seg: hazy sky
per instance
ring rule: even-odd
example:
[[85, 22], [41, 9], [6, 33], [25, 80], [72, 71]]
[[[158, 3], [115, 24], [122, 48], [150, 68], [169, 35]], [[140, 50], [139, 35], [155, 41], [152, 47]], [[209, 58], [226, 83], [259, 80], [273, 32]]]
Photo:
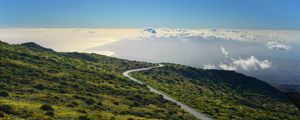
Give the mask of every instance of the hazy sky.
[[93, 27], [112, 28], [110, 27], [121, 28], [143, 28], [151, 26], [154, 27], [185, 28], [240, 28], [263, 29], [300, 29], [300, 6], [300, 0], [0, 0], [0, 27], [73, 27], [71, 28], [85, 27], [89, 28]]
[[35, 42], [43, 46], [51, 48], [58, 51], [73, 52], [92, 52], [127, 59], [154, 62], [169, 62], [182, 64], [209, 69], [214, 69], [233, 70], [276, 84], [291, 84], [300, 86], [300, 52], [300, 13], [300, 0], [0, 0], [0, 40], [13, 44], [27, 42]]

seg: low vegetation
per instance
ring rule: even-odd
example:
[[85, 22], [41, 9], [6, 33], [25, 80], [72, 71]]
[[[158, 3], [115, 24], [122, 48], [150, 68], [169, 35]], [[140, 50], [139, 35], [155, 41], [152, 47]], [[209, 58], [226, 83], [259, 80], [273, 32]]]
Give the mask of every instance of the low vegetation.
[[269, 119], [276, 120], [291, 119], [296, 120], [300, 120], [300, 112], [282, 93], [264, 82], [232, 71], [212, 70], [206, 70], [189, 67], [181, 65], [171, 64], [165, 64], [166, 66], [161, 68], [153, 69], [146, 71], [132, 73], [131, 75], [170, 95], [180, 101], [198, 110], [211, 116], [216, 119], [222, 119], [226, 120], [230, 119], [246, 119], [269, 120]]
[[[134, 82], [122, 76], [123, 71], [130, 69], [152, 66], [155, 64], [119, 59], [95, 54], [77, 53], [70, 53], [56, 52], [50, 49], [42, 47], [34, 43], [27, 43], [19, 45], [11, 45], [0, 41], [0, 119], [47, 119], [45, 120], [60, 119], [95, 120], [104, 119], [128, 120], [147, 119], [184, 119], [191, 120], [195, 118], [173, 103], [165, 100], [161, 96], [150, 92], [146, 86]], [[158, 69], [152, 69], [148, 71], [130, 73], [135, 77], [145, 82], [166, 93], [201, 112], [205, 113], [216, 119], [275, 119], [279, 120], [284, 119], [289, 119], [300, 120], [300, 115], [299, 110], [280, 92], [264, 82], [232, 71], [208, 70], [204, 70], [180, 65], [170, 64], [166, 64], [166, 66]]]
[[71, 53], [64, 53], [56, 52], [50, 49], [44, 48], [34, 43], [27, 43], [19, 45], [11, 45], [0, 41], [0, 115], [1, 119], [67, 119], [93, 120], [106, 119], [128, 120], [147, 119], [196, 119], [192, 116], [179, 108], [180, 107], [171, 102], [166, 101], [160, 96], [150, 92], [146, 86], [138, 84], [129, 80], [121, 75], [122, 72], [129, 69], [151, 66], [154, 64], [119, 59], [95, 54]]

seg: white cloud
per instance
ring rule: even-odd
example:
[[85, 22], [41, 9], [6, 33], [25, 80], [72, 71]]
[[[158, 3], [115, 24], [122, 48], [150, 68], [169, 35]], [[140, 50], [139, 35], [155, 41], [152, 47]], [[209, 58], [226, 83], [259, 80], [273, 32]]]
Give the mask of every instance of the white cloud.
[[221, 69], [226, 70], [233, 70], [231, 71], [237, 70], [236, 66], [224, 64], [222, 63], [220, 63], [219, 66]]
[[224, 54], [227, 58], [229, 54], [227, 50], [222, 46], [220, 47], [222, 54]]
[[220, 62], [219, 67], [225, 70], [242, 70], [246, 71], [255, 70], [262, 70], [270, 68], [272, 66], [272, 62], [269, 62], [271, 61], [264, 59], [266, 60], [258, 60], [255, 56], [251, 56], [250, 58], [245, 59], [239, 58], [241, 59], [232, 59], [232, 62], [228, 64], [225, 64], [221, 63]]
[[[218, 67], [224, 70], [228, 70], [237, 71], [241, 70], [244, 71], [258, 70], [262, 70], [270, 68], [272, 66], [272, 62], [269, 62], [271, 61], [264, 59], [266, 60], [258, 60], [255, 56], [251, 56], [248, 58], [244, 58], [246, 59], [241, 58], [237, 59], [234, 58], [230, 58], [232, 62], [228, 63], [229, 64], [220, 63]], [[220, 47], [222, 54], [224, 54], [228, 60], [229, 56], [229, 52], [222, 46]], [[208, 65], [203, 65], [204, 67], [204, 69], [216, 69], [216, 66], [211, 64], [206, 64]]]
[[268, 47], [270, 49], [276, 50], [274, 49], [283, 50], [288, 50], [292, 47], [291, 46], [286, 44], [275, 41], [271, 41], [266, 43], [266, 47]]
[[202, 39], [208, 39], [206, 40], [212, 39], [231, 40], [243, 41], [256, 40], [255, 35], [252, 34], [243, 30], [222, 29], [208, 29], [196, 30], [178, 29], [158, 28], [146, 28], [141, 31], [133, 38], [128, 38], [131, 39], [136, 39], [140, 40], [151, 39], [163, 39], [167, 38], [170, 39], [174, 39], [184, 41], [192, 40], [197, 39], [197, 40]]
[[245, 30], [241, 30], [227, 29], [210, 29], [207, 31], [205, 31], [204, 37], [209, 38], [221, 39], [226, 40], [231, 40], [244, 41], [248, 41], [254, 40], [258, 39], [256, 38], [257, 36], [256, 35], [249, 32]]
[[212, 64], [207, 64], [202, 66], [204, 67], [202, 68], [207, 69], [216, 69], [216, 66]]
[[141, 31], [135, 36], [132, 37], [134, 38], [127, 38], [130, 39], [146, 40], [149, 39], [166, 39], [179, 40], [184, 41], [191, 40], [197, 38], [202, 38], [202, 36], [201, 35], [194, 32], [194, 31], [183, 29], [176, 29], [160, 28], [154, 29], [156, 28], [146, 28]]

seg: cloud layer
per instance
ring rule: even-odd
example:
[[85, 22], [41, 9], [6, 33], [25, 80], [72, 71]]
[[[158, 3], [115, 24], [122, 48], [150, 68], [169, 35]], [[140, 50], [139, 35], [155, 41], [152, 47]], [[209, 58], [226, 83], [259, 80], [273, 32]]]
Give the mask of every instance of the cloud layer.
[[262, 70], [266, 69], [271, 68], [272, 64], [272, 62], [266, 59], [264, 60], [260, 60], [256, 57], [255, 56], [251, 56], [248, 58], [238, 58], [238, 59], [231, 57], [229, 59], [229, 52], [222, 46], [220, 46], [221, 53], [226, 56], [226, 59], [221, 60], [223, 61], [227, 61], [230, 60], [230, 62], [225, 64], [226, 63], [219, 63], [218, 67], [215, 65], [210, 63], [208, 64], [203, 65], [203, 69], [219, 69], [235, 71], [247, 71]]
[[[277, 81], [283, 83], [293, 82], [298, 84], [297, 78], [300, 78], [299, 56], [300, 46], [299, 42], [300, 36], [300, 31], [292, 30], [253, 30], [213, 29], [178, 29], [158, 28], [136, 29], [111, 29], [107, 28], [103, 29], [99, 28], [88, 29], [68, 28], [0, 28], [0, 40], [13, 44], [27, 42], [35, 42], [43, 46], [59, 51], [72, 52], [72, 51], [83, 52], [91, 52], [101, 54], [109, 55], [120, 58], [151, 62], [168, 62], [182, 64], [197, 67], [202, 67], [206, 69], [220, 69], [233, 70], [271, 82]], [[280, 52], [275, 50], [287, 50]], [[223, 57], [227, 55], [229, 57]]]
[[[256, 38], [256, 36], [255, 35], [243, 30], [222, 29], [208, 29], [196, 30], [178, 29], [158, 28], [147, 28], [145, 29], [144, 29], [137, 34], [134, 39], [138, 39], [142, 40], [149, 39], [158, 39], [162, 38], [175, 39], [183, 41], [198, 39], [218, 39], [229, 40], [246, 41], [255, 40]], [[134, 38], [130, 38], [128, 39], [132, 39]]]
[[251, 58], [241, 59], [243, 58], [236, 59], [232, 59], [232, 62], [228, 64], [225, 64], [221, 63], [220, 62], [219, 67], [225, 70], [242, 70], [246, 71], [255, 70], [262, 70], [270, 68], [272, 66], [272, 62], [268, 60], [264, 59], [266, 60], [259, 60], [254, 56], [249, 57]]
[[111, 43], [117, 41], [121, 39], [137, 33], [140, 30], [134, 29], [104, 29], [72, 28], [9, 28], [5, 29], [0, 27], [0, 40], [10, 43], [17, 44], [15, 43], [34, 42], [46, 47], [51, 48], [57, 51], [70, 52], [76, 51], [77, 52], [91, 52], [86, 50], [92, 47]]
[[277, 50], [275, 49], [280, 50], [288, 50], [292, 47], [291, 46], [286, 44], [275, 41], [271, 41], [269, 42], [267, 42], [266, 45], [269, 49]]

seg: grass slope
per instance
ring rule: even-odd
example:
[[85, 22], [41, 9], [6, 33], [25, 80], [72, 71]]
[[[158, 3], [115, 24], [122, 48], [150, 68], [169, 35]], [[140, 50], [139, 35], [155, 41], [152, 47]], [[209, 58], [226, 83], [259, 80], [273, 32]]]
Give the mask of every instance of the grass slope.
[[278, 120], [287, 119], [300, 120], [300, 115], [299, 110], [290, 102], [284, 94], [262, 81], [232, 71], [214, 70], [206, 70], [189, 67], [181, 65], [170, 64], [166, 64], [166, 66], [164, 67], [147, 71], [132, 73], [133, 76], [162, 91], [170, 95], [180, 101], [202, 112], [210, 115], [216, 119], [222, 119], [226, 120], [231, 119], [253, 119], [264, 120], [271, 119]]
[[0, 41], [0, 119], [80, 119], [84, 120], [95, 119], [122, 119], [126, 120], [139, 119], [195, 119], [194, 117], [182, 110], [175, 104], [165, 100], [160, 96], [150, 92], [146, 86], [140, 85], [125, 78], [121, 74], [124, 70], [150, 66], [154, 64], [125, 60], [94, 54], [72, 53], [59, 53], [47, 48], [44, 48], [34, 43], [27, 43], [19, 45], [10, 45]]

